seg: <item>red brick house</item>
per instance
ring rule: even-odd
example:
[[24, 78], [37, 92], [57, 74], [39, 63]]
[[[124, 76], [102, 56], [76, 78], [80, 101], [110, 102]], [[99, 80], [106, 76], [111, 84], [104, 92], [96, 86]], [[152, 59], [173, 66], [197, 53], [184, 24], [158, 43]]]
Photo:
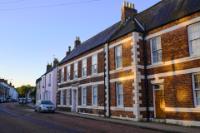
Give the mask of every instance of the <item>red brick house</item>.
[[142, 12], [138, 13], [133, 4], [125, 2], [122, 7], [122, 13], [120, 21], [86, 41], [82, 43], [79, 38], [76, 39], [74, 49], [67, 52], [65, 58], [61, 61], [58, 74], [59, 74], [57, 97], [58, 108], [63, 110], [115, 118], [134, 120], [153, 120], [179, 124], [200, 126], [200, 34], [200, 0], [163, 0]]

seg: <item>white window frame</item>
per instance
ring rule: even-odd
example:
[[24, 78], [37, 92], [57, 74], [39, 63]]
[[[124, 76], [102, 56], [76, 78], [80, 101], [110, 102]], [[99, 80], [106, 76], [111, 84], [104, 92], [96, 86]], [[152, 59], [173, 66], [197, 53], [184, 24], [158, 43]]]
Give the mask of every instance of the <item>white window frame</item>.
[[[161, 43], [161, 36], [158, 36], [150, 39], [150, 48], [151, 48], [151, 64], [159, 64], [159, 63], [162, 63], [162, 43]], [[161, 61], [158, 60], [157, 62], [154, 61], [154, 57], [153, 57], [153, 54], [154, 52], [157, 52], [161, 50]], [[160, 45], [160, 47], [161, 49], [157, 49], [157, 50], [153, 51], [153, 41], [154, 39], [159, 39], [159, 41], [160, 43], [158, 44], [156, 43], [156, 45]], [[159, 47], [157, 46], [157, 47]], [[157, 41], [156, 41], [157, 42]]]
[[[192, 44], [191, 42], [196, 40], [199, 40], [200, 39], [200, 36], [198, 38], [192, 40], [192, 39], [190, 40], [190, 27], [194, 26], [195, 24], [199, 24], [200, 27], [200, 22], [197, 22], [190, 25], [187, 28], [188, 29], [188, 44], [189, 44], [189, 53], [190, 53], [190, 56], [200, 56], [200, 53], [199, 54], [195, 54], [193, 53]], [[200, 32], [200, 31], [199, 31]], [[200, 33], [199, 33], [200, 34]], [[200, 44], [199, 45], [200, 45]]]
[[66, 70], [67, 74], [67, 79], [66, 77], [67, 81], [70, 81], [71, 75], [71, 65], [68, 65], [66, 69], [68, 70]]
[[48, 86], [51, 87], [51, 80], [52, 82], [51, 78], [51, 74], [49, 74], [49, 79], [48, 83], [49, 81]]
[[66, 104], [67, 106], [71, 106], [71, 89], [67, 89], [66, 94]]
[[[116, 99], [117, 107], [124, 107], [124, 93], [123, 84], [119, 82], [116, 82], [116, 86], [115, 84], [116, 88]], [[119, 92], [118, 88], [119, 89], [118, 87], [121, 85], [122, 89], [121, 87], [122, 91], [122, 94], [118, 94]], [[120, 99], [119, 95], [122, 96], [122, 100], [123, 101], [119, 102], [123, 104], [119, 104], [118, 102]]]
[[62, 68], [61, 71], [61, 82], [64, 82], [64, 68]]
[[[82, 96], [82, 100], [81, 98], [82, 104], [82, 106], [86, 106], [87, 104], [87, 88], [85, 87], [82, 88], [82, 94], [81, 92]], [[83, 102], [84, 100], [85, 97], [85, 103]], [[83, 93], [84, 91], [85, 89], [85, 94]]]
[[64, 94], [62, 89], [60, 92], [60, 105], [64, 105]]
[[74, 76], [73, 74], [74, 79], [78, 79], [78, 62], [75, 62], [74, 65], [74, 74], [73, 72]]
[[86, 77], [87, 75], [87, 58], [86, 58], [82, 60], [82, 72], [81, 70], [82, 74], [82, 77]]
[[[96, 54], [92, 56], [92, 70], [91, 68], [92, 72], [92, 75], [94, 75], [98, 73], [98, 55]], [[96, 69], [95, 71], [95, 67], [96, 65]]]
[[[115, 69], [119, 69], [122, 68], [123, 64], [122, 55], [122, 44], [120, 45], [118, 45], [114, 47], [114, 52], [115, 56], [114, 54], [115, 60]], [[117, 54], [117, 49], [120, 48], [120, 52], [121, 54], [118, 58]], [[117, 64], [118, 59], [119, 57], [120, 59], [120, 66], [117, 66], [118, 62]]]
[[[92, 86], [92, 105], [94, 106], [98, 106], [98, 86]], [[94, 96], [94, 91], [95, 88], [96, 90], [96, 96]], [[94, 103], [94, 97], [96, 98], [96, 103]]]
[[196, 88], [195, 85], [195, 75], [200, 75], [200, 73], [193, 73], [192, 76], [193, 92], [193, 98], [195, 107], [196, 107], [200, 108], [200, 102], [198, 106], [197, 101], [196, 91], [200, 91], [200, 88]]

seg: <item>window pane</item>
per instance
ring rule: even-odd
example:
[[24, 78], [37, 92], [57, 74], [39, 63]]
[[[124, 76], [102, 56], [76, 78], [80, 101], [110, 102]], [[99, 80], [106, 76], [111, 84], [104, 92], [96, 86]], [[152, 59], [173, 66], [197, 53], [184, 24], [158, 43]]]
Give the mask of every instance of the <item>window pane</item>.
[[115, 64], [116, 68], [118, 68], [122, 66], [122, 46], [121, 45], [116, 47], [115, 48]]
[[197, 105], [200, 105], [200, 90], [196, 91], [196, 97]]
[[198, 74], [194, 76], [195, 84], [195, 89], [200, 89], [200, 74]]
[[200, 38], [200, 23], [196, 23], [191, 25], [190, 25], [188, 29], [189, 37], [190, 42], [192, 40], [196, 40], [194, 39]]
[[191, 50], [192, 54], [197, 55], [199, 55], [200, 53], [200, 37], [199, 39], [191, 41], [191, 45], [192, 51]]
[[122, 84], [116, 83], [116, 87], [117, 99], [117, 105], [119, 106], [123, 106], [123, 89]]

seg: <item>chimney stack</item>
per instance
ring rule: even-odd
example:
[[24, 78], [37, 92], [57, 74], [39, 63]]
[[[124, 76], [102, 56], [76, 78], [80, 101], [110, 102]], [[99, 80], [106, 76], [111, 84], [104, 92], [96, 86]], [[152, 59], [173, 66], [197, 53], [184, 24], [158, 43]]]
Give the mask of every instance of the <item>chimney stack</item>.
[[52, 64], [49, 64], [48, 62], [46, 69], [47, 73], [52, 67]]
[[71, 52], [71, 46], [69, 46], [68, 49], [67, 53], [66, 51], [66, 56], [68, 56]]
[[55, 67], [59, 65], [59, 62], [57, 58], [54, 58], [53, 65], [53, 67]]
[[121, 22], [123, 23], [127, 21], [127, 20], [131, 18], [137, 14], [137, 10], [135, 8], [134, 4], [126, 1], [125, 0], [122, 7]]
[[75, 43], [75, 47], [73, 48], [76, 48], [81, 44], [80, 37], [76, 37]]

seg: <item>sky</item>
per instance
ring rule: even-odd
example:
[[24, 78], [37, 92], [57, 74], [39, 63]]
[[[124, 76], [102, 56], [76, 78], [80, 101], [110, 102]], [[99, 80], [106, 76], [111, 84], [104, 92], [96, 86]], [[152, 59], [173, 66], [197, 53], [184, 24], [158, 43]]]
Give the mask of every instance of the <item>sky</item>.
[[[28, 84], [35, 85], [35, 80], [45, 73], [47, 63], [51, 63], [54, 57], [58, 58], [60, 60], [64, 57], [69, 45], [73, 46], [76, 35], [80, 37], [82, 41], [86, 40], [117, 22], [120, 20], [121, 14], [121, 7], [124, 0], [0, 0], [0, 78], [4, 78], [13, 83], [17, 87]], [[127, 0], [130, 2], [134, 3], [136, 9], [140, 12], [160, 1], [161, 0]]]

